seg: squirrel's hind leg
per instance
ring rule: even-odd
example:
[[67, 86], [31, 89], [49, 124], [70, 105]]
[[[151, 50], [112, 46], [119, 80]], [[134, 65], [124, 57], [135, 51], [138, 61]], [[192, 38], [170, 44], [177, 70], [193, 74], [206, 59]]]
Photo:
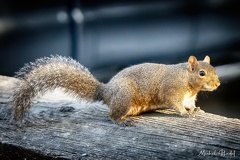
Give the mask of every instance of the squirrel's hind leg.
[[109, 107], [110, 108], [110, 112], [109, 114], [112, 121], [122, 126], [131, 126], [133, 125], [133, 121], [131, 119], [127, 119], [127, 114], [130, 106], [130, 102], [129, 104], [120, 102], [118, 104], [117, 102], [119, 101], [113, 101]]
[[131, 126], [133, 125], [133, 121], [131, 119], [127, 119], [127, 114], [129, 111], [131, 107], [131, 93], [126, 91], [125, 90], [124, 92], [122, 87], [121, 89], [117, 90], [116, 91], [113, 95], [110, 101], [110, 104], [108, 104], [110, 111], [110, 113], [109, 114], [112, 121], [122, 126]]

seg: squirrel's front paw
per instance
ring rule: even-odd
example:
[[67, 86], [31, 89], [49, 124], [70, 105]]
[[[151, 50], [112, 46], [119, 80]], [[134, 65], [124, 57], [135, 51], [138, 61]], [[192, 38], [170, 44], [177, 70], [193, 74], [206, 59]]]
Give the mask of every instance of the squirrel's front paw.
[[[195, 112], [198, 112], [198, 113], [205, 113], [205, 111], [204, 110], [200, 109], [200, 107], [196, 107], [194, 110]], [[196, 111], [195, 111], [196, 110]]]
[[200, 107], [195, 107], [193, 111], [192, 110], [192, 114], [196, 114], [194, 115], [204, 113], [206, 112], [202, 110], [201, 111]]
[[182, 117], [191, 118], [194, 116], [188, 112], [185, 112], [180, 114]]

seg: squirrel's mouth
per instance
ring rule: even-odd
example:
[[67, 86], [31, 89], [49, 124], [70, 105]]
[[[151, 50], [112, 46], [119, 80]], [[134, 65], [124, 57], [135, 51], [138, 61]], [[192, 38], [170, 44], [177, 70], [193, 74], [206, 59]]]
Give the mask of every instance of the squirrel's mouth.
[[212, 85], [207, 84], [203, 85], [203, 86], [201, 90], [202, 91], [212, 91], [218, 88], [219, 85]]
[[216, 89], [217, 88], [202, 88], [201, 91], [212, 91]]

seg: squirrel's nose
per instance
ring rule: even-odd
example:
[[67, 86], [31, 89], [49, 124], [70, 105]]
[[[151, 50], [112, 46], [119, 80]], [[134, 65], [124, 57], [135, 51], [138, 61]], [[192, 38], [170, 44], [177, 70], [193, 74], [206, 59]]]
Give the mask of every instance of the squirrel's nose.
[[218, 79], [215, 83], [216, 88], [217, 87], [220, 86], [220, 81]]

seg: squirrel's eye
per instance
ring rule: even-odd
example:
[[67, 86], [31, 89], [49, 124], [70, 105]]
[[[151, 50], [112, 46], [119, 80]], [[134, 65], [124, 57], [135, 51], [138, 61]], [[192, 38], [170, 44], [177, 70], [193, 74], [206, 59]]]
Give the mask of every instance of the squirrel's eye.
[[205, 76], [206, 75], [205, 71], [201, 70], [200, 72], [199, 70], [199, 75], [201, 76]]

